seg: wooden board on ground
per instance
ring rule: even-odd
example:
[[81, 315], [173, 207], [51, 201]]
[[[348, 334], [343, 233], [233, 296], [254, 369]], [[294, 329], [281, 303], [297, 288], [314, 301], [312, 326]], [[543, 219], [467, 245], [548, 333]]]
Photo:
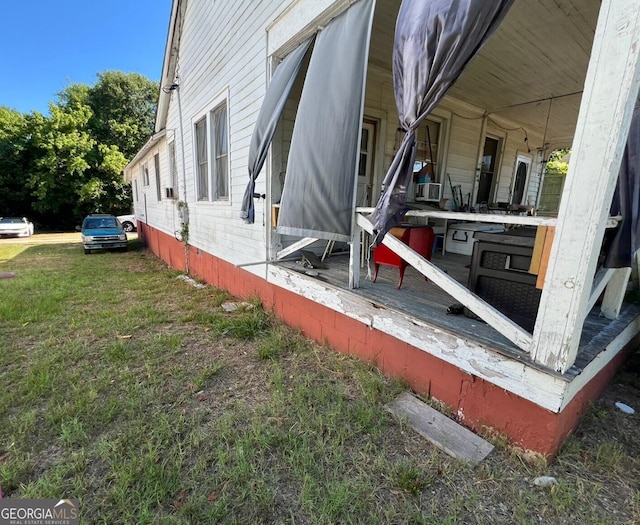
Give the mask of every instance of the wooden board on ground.
[[493, 450], [494, 446], [459, 424], [455, 422], [410, 394], [406, 392], [399, 396], [385, 407], [391, 413], [406, 420], [411, 427], [433, 444], [453, 457], [474, 465], [481, 461]]

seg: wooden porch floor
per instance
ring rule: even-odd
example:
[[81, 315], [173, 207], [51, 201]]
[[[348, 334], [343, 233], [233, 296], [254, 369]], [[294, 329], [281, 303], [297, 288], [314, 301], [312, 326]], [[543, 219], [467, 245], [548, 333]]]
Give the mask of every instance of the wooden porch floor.
[[[530, 361], [528, 353], [521, 350], [497, 331], [484, 322], [461, 315], [447, 314], [447, 308], [458, 302], [434, 284], [425, 280], [419, 272], [411, 267], [406, 268], [402, 289], [397, 289], [398, 272], [396, 268], [381, 266], [376, 284], [369, 279], [366, 265], [361, 270], [360, 288], [350, 290], [353, 294], [383, 307], [393, 309], [453, 333], [459, 337], [480, 343], [486, 347], [529, 364], [554, 375], [561, 375]], [[586, 319], [575, 364], [562, 376], [568, 380], [577, 375], [640, 314], [640, 307], [625, 303], [618, 319], [609, 320], [601, 316], [598, 306], [594, 308]], [[328, 257], [322, 262], [326, 268], [312, 268], [319, 275], [312, 277], [347, 291], [349, 253], [338, 253]], [[432, 262], [462, 284], [467, 285], [471, 257], [466, 255], [433, 253]], [[295, 271], [305, 273], [306, 269], [298, 261], [281, 264]], [[373, 261], [370, 265], [373, 274]]]

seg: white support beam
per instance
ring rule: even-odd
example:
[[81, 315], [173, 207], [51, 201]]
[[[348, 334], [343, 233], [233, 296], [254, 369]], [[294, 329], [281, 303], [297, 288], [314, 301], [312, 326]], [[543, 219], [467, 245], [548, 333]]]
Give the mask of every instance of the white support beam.
[[601, 311], [605, 318], [610, 319], [616, 319], [620, 312], [631, 273], [631, 268], [618, 268], [613, 271], [613, 275], [606, 288], [601, 308]]
[[367, 248], [361, 245], [364, 238], [362, 228], [355, 222], [354, 231], [350, 246], [349, 271], [349, 289], [359, 288], [361, 254], [362, 250]]
[[[531, 335], [510, 319], [473, 293], [464, 286], [430, 262], [423, 258], [401, 241], [392, 235], [388, 234], [383, 239], [382, 243], [399, 255], [409, 264], [458, 301], [463, 304], [479, 317], [497, 330], [523, 350], [529, 351], [531, 343]], [[357, 223], [369, 233], [373, 233], [372, 224], [363, 216], [357, 215]]]
[[[409, 217], [434, 218], [448, 219], [456, 222], [469, 221], [505, 224], [535, 226], [555, 226], [558, 219], [550, 217], [503, 214], [483, 213], [474, 213], [443, 211], [436, 211], [416, 209], [411, 209], [405, 215]], [[359, 214], [367, 215], [373, 212], [374, 208], [357, 207], [355, 211]]]
[[564, 189], [533, 337], [532, 358], [539, 364], [563, 373], [574, 363], [587, 308], [598, 256], [603, 236], [640, 82], [640, 0], [603, 0], [597, 26], [572, 148], [572, 156]]
[[296, 252], [297, 251], [302, 249], [319, 240], [316, 238], [304, 238], [298, 241], [284, 249], [278, 252], [276, 256], [277, 259], [281, 259]]
[[604, 291], [608, 285], [609, 281], [613, 275], [615, 270], [608, 268], [603, 268], [595, 275], [594, 281], [588, 302], [587, 311], [591, 311], [591, 310], [595, 305], [598, 299]]

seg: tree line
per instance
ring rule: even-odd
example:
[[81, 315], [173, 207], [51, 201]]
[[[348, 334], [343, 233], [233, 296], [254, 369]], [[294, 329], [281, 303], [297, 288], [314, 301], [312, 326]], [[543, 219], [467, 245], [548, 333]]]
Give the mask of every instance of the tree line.
[[61, 230], [73, 229], [86, 214], [94, 212], [113, 213], [129, 213], [132, 201], [130, 184], [124, 181], [122, 172], [128, 162], [146, 142], [153, 132], [159, 84], [137, 73], [106, 71], [97, 75], [98, 81], [93, 85], [71, 84], [57, 95], [57, 102], [50, 102], [48, 116], [35, 112], [24, 114], [5, 106], [0, 106], [0, 216], [28, 216], [40, 229]]

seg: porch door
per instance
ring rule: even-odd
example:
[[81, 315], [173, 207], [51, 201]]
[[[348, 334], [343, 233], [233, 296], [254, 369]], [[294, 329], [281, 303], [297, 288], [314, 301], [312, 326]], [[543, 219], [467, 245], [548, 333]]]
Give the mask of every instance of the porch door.
[[498, 160], [499, 150], [499, 139], [486, 137], [484, 145], [480, 171], [480, 176], [478, 186], [478, 190], [476, 198], [476, 204], [489, 203], [492, 201], [497, 178], [496, 170], [499, 164]]
[[358, 175], [357, 185], [356, 206], [371, 206], [371, 201], [373, 182], [374, 150], [376, 127], [376, 121], [364, 118], [362, 128], [362, 133], [360, 145]]
[[512, 192], [511, 204], [520, 205], [525, 203], [523, 202], [525, 198], [527, 189], [529, 176], [531, 167], [531, 159], [527, 157], [518, 155], [516, 164], [515, 175]]

